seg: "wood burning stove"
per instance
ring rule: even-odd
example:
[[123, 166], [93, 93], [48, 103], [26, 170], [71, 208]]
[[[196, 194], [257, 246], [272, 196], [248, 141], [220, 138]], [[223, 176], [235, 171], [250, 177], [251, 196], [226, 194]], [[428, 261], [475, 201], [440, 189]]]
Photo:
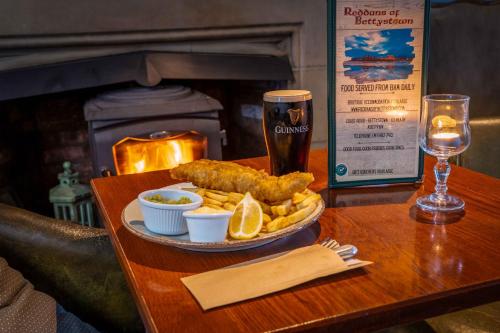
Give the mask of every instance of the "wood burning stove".
[[160, 86], [153, 88], [132, 88], [104, 93], [89, 101], [84, 105], [85, 117], [89, 125], [89, 137], [93, 166], [93, 171], [96, 176], [106, 173], [119, 174], [124, 172], [117, 172], [113, 156], [113, 146], [127, 137], [148, 137], [153, 133], [165, 131], [179, 131], [183, 132], [196, 131], [207, 138], [207, 157], [214, 159], [222, 159], [222, 144], [225, 139], [225, 131], [221, 131], [218, 113], [222, 109], [222, 105], [216, 100], [195, 90], [181, 86]]

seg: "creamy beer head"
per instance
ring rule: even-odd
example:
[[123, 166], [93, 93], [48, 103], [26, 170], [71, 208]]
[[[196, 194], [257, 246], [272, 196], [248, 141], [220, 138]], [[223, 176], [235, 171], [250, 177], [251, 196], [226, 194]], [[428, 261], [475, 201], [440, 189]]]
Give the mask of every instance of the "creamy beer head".
[[310, 91], [306, 90], [277, 90], [273, 91], [267, 92], [264, 95], [264, 102], [271, 102], [275, 103], [280, 102], [300, 102], [310, 100], [312, 99], [312, 95]]
[[280, 175], [295, 171], [307, 171], [308, 157], [312, 134], [313, 120], [312, 97], [310, 91], [304, 90], [277, 90], [268, 92], [264, 94], [263, 123], [266, 144], [271, 164], [271, 173], [274, 175]]

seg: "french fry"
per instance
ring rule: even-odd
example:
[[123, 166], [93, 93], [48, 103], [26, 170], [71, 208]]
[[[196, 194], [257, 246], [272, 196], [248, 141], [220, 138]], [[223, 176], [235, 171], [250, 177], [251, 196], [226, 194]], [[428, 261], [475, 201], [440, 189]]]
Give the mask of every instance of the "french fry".
[[287, 218], [283, 216], [279, 216], [279, 217], [266, 224], [267, 233], [268, 232], [273, 232], [283, 228], [287, 225]]
[[315, 203], [319, 201], [321, 199], [321, 195], [319, 194], [313, 194], [297, 205], [297, 208], [300, 210], [304, 208], [309, 206], [311, 203]]
[[218, 210], [223, 210], [225, 209], [221, 207], [216, 205], [210, 204], [208, 204], [204, 203], [203, 206], [211, 208]]
[[297, 207], [294, 205], [293, 204], [290, 208], [289, 212], [288, 213], [288, 214], [292, 214], [296, 212], [297, 211]]
[[227, 196], [228, 194], [228, 192], [221, 191], [219, 190], [208, 189], [205, 191], [221, 195]]
[[272, 214], [271, 208], [272, 207], [267, 204], [263, 202], [259, 201], [258, 202], [260, 205], [263, 211], [263, 213], [268, 214]]
[[268, 214], [264, 213], [263, 214], [263, 223], [266, 224], [272, 221], [271, 217]]
[[231, 203], [227, 202], [226, 201], [223, 205], [223, 208], [230, 211], [235, 211], [233, 210], [237, 207]]
[[287, 222], [287, 226], [298, 222], [302, 220], [308, 216], [315, 210], [316, 206], [316, 202], [311, 202], [310, 204], [303, 208], [298, 210], [294, 213], [286, 217]]
[[237, 204], [243, 199], [244, 195], [239, 193], [234, 192], [230, 192], [229, 194], [228, 192], [228, 200], [230, 203]]
[[215, 200], [205, 196], [203, 199], [203, 201], [205, 204], [209, 204], [219, 206], [223, 206], [223, 203], [217, 200]]
[[284, 216], [287, 215], [292, 205], [292, 200], [290, 199], [283, 201], [281, 205], [275, 206], [271, 206], [271, 209], [274, 215]]
[[206, 190], [203, 188], [199, 188], [194, 192], [197, 194], [203, 197], [205, 194]]
[[293, 194], [292, 201], [293, 204], [296, 205], [301, 202], [308, 197], [306, 196], [308, 195], [301, 193], [297, 192]]
[[288, 210], [286, 206], [282, 206], [280, 205], [275, 207], [275, 214], [278, 216], [286, 216], [288, 212]]
[[205, 194], [205, 197], [215, 200], [216, 200], [223, 203], [229, 200], [227, 195], [222, 195], [215, 193], [213, 193], [209, 190], [207, 190]]

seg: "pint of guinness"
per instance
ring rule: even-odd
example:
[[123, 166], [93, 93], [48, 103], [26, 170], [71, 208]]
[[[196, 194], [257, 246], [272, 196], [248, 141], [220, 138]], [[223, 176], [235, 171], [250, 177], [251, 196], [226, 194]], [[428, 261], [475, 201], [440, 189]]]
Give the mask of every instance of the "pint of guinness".
[[313, 124], [312, 94], [306, 90], [279, 90], [268, 92], [264, 94], [263, 121], [263, 127], [267, 149], [270, 158], [272, 175], [280, 176], [294, 171], [307, 171], [308, 158], [312, 134]]

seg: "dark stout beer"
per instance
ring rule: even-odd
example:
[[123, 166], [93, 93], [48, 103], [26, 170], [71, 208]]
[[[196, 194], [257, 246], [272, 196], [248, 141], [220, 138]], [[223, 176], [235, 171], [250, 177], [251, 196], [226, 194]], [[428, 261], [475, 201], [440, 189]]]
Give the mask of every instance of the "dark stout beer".
[[267, 148], [271, 164], [271, 174], [277, 176], [289, 173], [295, 171], [307, 171], [308, 158], [312, 134], [313, 124], [313, 119], [312, 96], [310, 92], [305, 90], [280, 90], [264, 93], [263, 121], [263, 126]]

